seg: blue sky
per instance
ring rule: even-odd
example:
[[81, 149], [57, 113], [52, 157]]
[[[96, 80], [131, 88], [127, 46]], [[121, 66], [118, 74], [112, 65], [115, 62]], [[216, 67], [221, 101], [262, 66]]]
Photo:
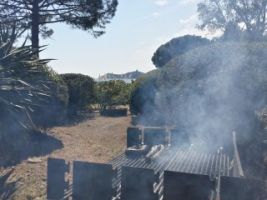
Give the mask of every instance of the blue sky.
[[55, 24], [51, 27], [55, 32], [51, 39], [44, 40], [40, 43], [48, 45], [47, 49], [41, 54], [42, 58], [52, 58], [57, 59], [49, 64], [54, 70], [60, 73], [82, 73], [96, 78], [100, 74], [102, 75], [108, 72], [117, 73], [122, 73], [135, 70], [139, 70], [145, 72], [155, 69], [151, 61], [151, 58], [156, 49], [162, 44], [177, 36], [188, 34], [204, 35], [195, 28], [197, 18], [196, 5], [201, 0], [119, 0], [119, 4], [116, 15], [106, 29], [106, 34], [96, 39], [92, 37], [89, 33], [72, 28], [64, 24]]

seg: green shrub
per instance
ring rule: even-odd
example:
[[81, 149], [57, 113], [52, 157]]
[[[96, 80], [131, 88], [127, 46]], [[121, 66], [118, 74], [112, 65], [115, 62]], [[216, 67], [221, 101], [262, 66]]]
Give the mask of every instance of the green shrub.
[[62, 74], [61, 76], [64, 81], [67, 85], [68, 86], [69, 102], [68, 110], [70, 115], [76, 114], [77, 111], [83, 109], [87, 106], [89, 106], [93, 103], [95, 102], [95, 84], [94, 80], [90, 77], [85, 75], [79, 74]]
[[157, 83], [157, 79], [160, 73], [160, 71], [159, 70], [155, 70], [148, 73], [134, 83], [130, 98], [130, 109], [132, 114], [136, 115], [153, 112], [154, 108], [154, 101], [157, 89], [158, 89]]
[[[204, 87], [213, 86], [208, 84], [207, 79], [214, 79], [219, 78], [220, 74], [224, 78], [230, 78], [233, 80], [219, 80], [222, 84], [227, 81], [237, 87], [247, 92], [253, 93], [260, 89], [264, 91], [267, 79], [265, 77], [267, 62], [265, 58], [267, 54], [266, 43], [259, 44], [257, 43], [250, 43], [242, 44], [233, 43], [223, 44], [219, 43], [195, 49], [173, 59], [162, 69], [155, 70], [149, 73], [143, 78], [136, 81], [131, 100], [131, 106], [133, 106], [133, 114], [140, 114], [145, 111], [141, 108], [143, 104], [150, 104], [154, 102], [157, 95], [163, 93], [165, 98], [169, 98], [170, 92], [177, 94], [175, 102], [182, 98], [185, 98], [184, 94], [191, 92], [189, 89], [194, 89], [194, 92], [202, 94], [206, 88]], [[141, 102], [135, 104], [135, 95], [139, 95], [142, 99], [138, 98], [136, 100]], [[234, 73], [235, 79], [231, 77]], [[224, 90], [229, 88], [220, 88]], [[252, 97], [256, 98], [253, 94]], [[263, 95], [264, 93], [259, 94]]]
[[118, 80], [113, 80], [115, 81], [98, 82], [96, 86], [97, 102], [102, 110], [108, 108], [120, 105], [128, 105], [132, 88], [132, 84], [125, 83], [124, 81]]

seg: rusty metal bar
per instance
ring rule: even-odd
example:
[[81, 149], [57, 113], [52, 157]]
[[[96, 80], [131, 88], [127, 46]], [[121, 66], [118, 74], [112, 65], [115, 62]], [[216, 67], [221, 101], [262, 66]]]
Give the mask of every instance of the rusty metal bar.
[[239, 154], [236, 140], [236, 132], [233, 132], [233, 137], [234, 153], [234, 163], [233, 176], [240, 177], [244, 177], [244, 173], [242, 167]]

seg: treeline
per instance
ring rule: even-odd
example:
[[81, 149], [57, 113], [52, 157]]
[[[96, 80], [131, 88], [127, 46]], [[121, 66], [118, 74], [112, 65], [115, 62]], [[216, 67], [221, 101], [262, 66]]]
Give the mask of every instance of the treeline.
[[75, 116], [78, 111], [85, 110], [90, 110], [95, 109], [104, 110], [116, 107], [122, 105], [129, 105], [130, 97], [133, 85], [132, 83], [126, 83], [120, 80], [115, 80], [103, 82], [96, 82], [89, 76], [84, 75], [80, 74], [62, 74], [61, 77], [66, 84], [68, 89], [68, 116]]

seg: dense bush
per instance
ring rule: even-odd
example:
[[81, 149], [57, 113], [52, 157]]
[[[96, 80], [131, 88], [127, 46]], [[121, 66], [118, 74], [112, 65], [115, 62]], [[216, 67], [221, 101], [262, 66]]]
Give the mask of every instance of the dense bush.
[[148, 73], [134, 83], [132, 92], [130, 98], [130, 109], [132, 114], [137, 115], [148, 113], [150, 113], [154, 111], [154, 101], [158, 87], [157, 81], [158, 77], [160, 74], [160, 70], [155, 70]]
[[45, 64], [42, 69], [42, 73], [39, 76], [36, 74], [31, 77], [31, 79], [29, 75], [27, 79], [25, 76], [25, 81], [29, 82], [35, 86], [41, 85], [44, 91], [43, 95], [47, 95], [45, 102], [41, 102], [42, 107], [37, 107], [35, 112], [32, 115], [35, 123], [43, 127], [49, 127], [60, 124], [66, 120], [67, 114], [68, 100], [69, 98], [67, 85], [65, 83], [59, 75], [49, 67]]
[[208, 39], [197, 36], [188, 35], [176, 38], [175, 38], [165, 44], [162, 45], [157, 49], [152, 58], [152, 61], [157, 68], [161, 68], [165, 65], [172, 59], [187, 52], [188, 51], [201, 46], [207, 45], [211, 43]]
[[82, 109], [90, 105], [95, 102], [95, 84], [94, 80], [90, 77], [85, 75], [79, 74], [62, 74], [61, 76], [64, 81], [67, 84], [68, 88], [69, 100], [68, 110], [70, 115], [76, 114], [77, 111]]
[[[267, 59], [263, 58], [266, 56], [265, 43], [259, 44], [237, 44], [233, 43], [223, 44], [218, 43], [213, 45], [198, 48], [191, 51], [170, 61], [163, 69], [155, 70], [147, 74], [141, 79], [136, 81], [131, 101], [132, 111], [136, 114], [145, 112], [146, 107], [141, 106], [148, 101], [150, 106], [152, 104], [157, 100], [158, 95], [162, 96], [163, 91], [165, 95], [164, 98], [169, 98], [170, 92], [177, 94], [175, 101], [176, 103], [181, 97], [185, 98], [184, 94], [191, 92], [187, 89], [194, 89], [197, 94], [201, 94], [205, 92], [206, 87], [212, 86], [207, 83], [212, 83], [210, 79], [213, 78], [217, 81], [222, 81], [220, 82], [215, 82], [222, 84], [222, 86], [214, 85], [213, 86], [215, 90], [215, 86], [221, 89], [231, 89], [230, 85], [226, 88], [222, 88], [227, 81], [234, 85], [233, 89], [238, 86], [245, 91], [257, 94], [250, 96], [252, 97], [263, 97], [263, 93], [258, 92], [259, 88], [264, 92], [266, 81], [265, 74], [267, 70], [265, 70]], [[142, 99], [138, 98], [136, 100], [135, 96], [140, 94]], [[215, 78], [223, 78], [226, 80], [220, 80]], [[135, 100], [140, 101], [140, 103], [136, 103]], [[206, 82], [208, 78], [211, 82]]]
[[125, 105], [129, 104], [130, 94], [131, 94], [132, 84], [125, 83], [124, 81], [118, 80], [113, 80], [115, 81], [98, 82], [96, 86], [97, 102], [100, 106], [101, 111], [102, 110], [106, 110], [105, 109], [120, 105]]
[[[261, 158], [260, 151], [262, 139], [262, 128], [255, 113], [261, 110], [267, 103], [267, 43], [224, 43], [226, 44], [217, 43], [215, 44], [197, 48], [171, 60], [163, 69], [157, 70], [147, 74], [144, 79], [137, 81], [131, 100], [131, 104], [132, 112], [140, 116], [140, 121], [149, 125], [157, 125], [164, 124], [175, 125], [181, 127], [189, 133], [193, 143], [197, 144], [200, 148], [209, 149], [213, 147], [223, 146], [225, 147], [232, 146], [231, 132], [234, 130], [238, 132], [238, 142], [241, 149], [241, 156], [245, 165], [249, 166], [258, 165], [258, 162]], [[252, 168], [256, 171], [250, 172], [250, 175], [260, 171], [258, 167]]]

